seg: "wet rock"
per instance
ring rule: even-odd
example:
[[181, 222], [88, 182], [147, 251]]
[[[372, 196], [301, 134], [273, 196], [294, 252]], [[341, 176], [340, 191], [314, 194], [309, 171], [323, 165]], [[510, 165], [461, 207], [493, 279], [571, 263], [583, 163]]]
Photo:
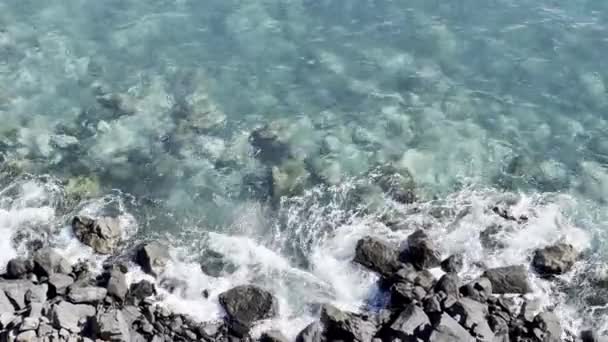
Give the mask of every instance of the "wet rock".
[[416, 298], [415, 289], [415, 285], [412, 283], [403, 282], [399, 282], [394, 284], [390, 287], [391, 301], [391, 306], [396, 308], [403, 307], [413, 302]]
[[470, 333], [456, 321], [451, 317], [448, 314], [444, 313], [434, 327], [428, 339], [429, 342], [475, 342], [475, 338], [469, 334]]
[[423, 271], [416, 272], [416, 276], [414, 279], [414, 284], [421, 287], [427, 291], [433, 288], [434, 284], [435, 284], [436, 280], [434, 276], [430, 271], [426, 270], [421, 270]]
[[66, 295], [68, 287], [74, 283], [74, 279], [70, 276], [63, 274], [57, 273], [51, 275], [48, 280], [49, 288], [49, 293], [52, 298], [58, 295]]
[[118, 270], [112, 270], [109, 274], [109, 278], [107, 282], [106, 288], [107, 290], [107, 294], [122, 302], [124, 301], [127, 294], [128, 290], [125, 274]]
[[104, 288], [92, 286], [88, 286], [82, 287], [72, 286], [69, 290], [67, 298], [70, 302], [78, 304], [84, 303], [91, 304], [95, 304], [99, 303], [103, 301], [107, 294], [107, 290]]
[[477, 301], [467, 298], [462, 298], [447, 310], [447, 311], [452, 317], [457, 319], [462, 326], [468, 329], [474, 337], [481, 341], [492, 341], [494, 337], [494, 334], [489, 325], [486, 319], [488, 312], [487, 306]]
[[322, 307], [320, 320], [325, 329], [325, 339], [331, 341], [336, 341], [340, 340], [345, 341], [359, 341], [357, 342], [371, 341], [376, 332], [376, 327], [375, 323], [367, 317], [341, 311], [333, 306], [327, 304]]
[[39, 277], [48, 277], [55, 273], [68, 274], [72, 271], [72, 267], [68, 261], [61, 256], [50, 247], [46, 247], [41, 249], [40, 249], [34, 253], [34, 273]]
[[323, 330], [322, 326], [320, 322], [313, 322], [305, 328], [298, 334], [296, 338], [296, 342], [323, 342]]
[[137, 248], [135, 259], [138, 265], [140, 265], [143, 271], [154, 276], [157, 276], [162, 273], [169, 260], [169, 255], [167, 247], [158, 242], [152, 242], [141, 245]]
[[254, 149], [257, 158], [264, 162], [274, 164], [279, 164], [290, 156], [290, 149], [288, 143], [280, 135], [279, 128], [274, 125], [266, 125], [266, 126], [255, 129], [251, 134], [249, 138], [250, 143]]
[[3, 291], [6, 296], [14, 305], [19, 310], [26, 308], [28, 304], [32, 302], [39, 303], [44, 303], [47, 297], [48, 284], [36, 285], [28, 280], [6, 280], [4, 281], [0, 281], [0, 291]]
[[505, 227], [496, 224], [492, 224], [480, 232], [480, 241], [482, 245], [485, 249], [492, 250], [502, 249], [506, 248], [504, 241]]
[[434, 288], [436, 292], [442, 292], [448, 295], [453, 296], [457, 298], [460, 296], [459, 289], [460, 278], [456, 274], [452, 274], [448, 273], [448, 274], [443, 275], [437, 283]]
[[467, 284], [460, 288], [460, 293], [464, 296], [478, 301], [483, 303], [489, 298], [492, 293], [492, 284], [489, 278], [481, 277]]
[[400, 254], [401, 261], [410, 263], [420, 270], [436, 267], [440, 265], [440, 255], [436, 250], [434, 245], [426, 233], [420, 229], [407, 237], [407, 248]]
[[399, 315], [396, 319], [390, 326], [391, 335], [390, 338], [399, 338], [404, 341], [414, 340], [416, 337], [420, 337], [422, 333], [430, 324], [429, 318], [421, 308], [415, 305], [408, 305]]
[[7, 264], [6, 271], [6, 278], [11, 279], [16, 279], [25, 278], [29, 273], [33, 272], [33, 262], [30, 260], [22, 258], [11, 259]]
[[173, 277], [164, 277], [160, 282], [160, 287], [164, 289], [170, 293], [177, 293], [181, 294], [185, 293], [188, 288], [188, 285], [186, 281]]
[[123, 115], [129, 115], [135, 113], [136, 110], [135, 107], [134, 99], [127, 95], [119, 93], [104, 93], [106, 94], [101, 94], [96, 97], [97, 102], [104, 108], [111, 110], [113, 114], [118, 116]]
[[307, 170], [305, 165], [302, 161], [294, 160], [288, 160], [281, 164], [282, 165], [273, 166], [271, 170], [272, 188], [272, 198], [277, 201], [284, 197], [296, 196], [301, 194], [310, 182], [311, 176]]
[[537, 315], [534, 319], [532, 327], [532, 333], [538, 340], [546, 342], [557, 342], [561, 341], [561, 335], [562, 331], [561, 326], [559, 320], [555, 314], [551, 312], [544, 312]]
[[102, 339], [108, 341], [129, 341], [130, 334], [129, 327], [123, 316], [121, 311], [116, 309], [107, 309], [109, 310], [97, 314], [95, 320], [96, 331], [98, 336]]
[[520, 265], [518, 266], [509, 266], [490, 269], [484, 272], [483, 277], [488, 278], [492, 286], [492, 291], [496, 294], [525, 294], [531, 292], [530, 285], [528, 281], [528, 275], [525, 266]]
[[271, 293], [256, 286], [247, 285], [238, 286], [219, 295], [219, 299], [220, 303], [226, 312], [230, 321], [232, 328], [240, 331], [248, 331], [252, 324], [256, 321], [274, 317], [278, 309], [278, 303], [276, 299]]
[[563, 243], [559, 243], [557, 244], [536, 250], [534, 256], [532, 263], [533, 267], [540, 275], [545, 276], [558, 275], [563, 274], [571, 270], [578, 256], [572, 245]]
[[121, 235], [122, 233], [118, 219], [115, 218], [105, 217], [94, 219], [82, 216], [75, 216], [72, 222], [73, 231], [76, 237], [83, 243], [93, 248], [94, 251], [100, 254], [111, 254], [116, 250], [121, 240]]
[[458, 273], [462, 270], [463, 266], [463, 258], [462, 254], [454, 254], [442, 261], [440, 265], [443, 271], [447, 273]]
[[82, 304], [74, 304], [64, 301], [62, 301], [52, 306], [51, 315], [53, 325], [57, 329], [63, 328], [75, 333], [80, 333], [88, 319], [95, 316], [96, 311], [94, 306]]
[[288, 342], [288, 339], [279, 331], [270, 331], [262, 334], [259, 340], [259, 342]]
[[201, 263], [201, 270], [206, 274], [213, 277], [220, 277], [225, 275], [235, 273], [237, 266], [226, 260], [223, 255], [214, 251], [210, 250], [206, 250], [202, 258]]
[[146, 280], [141, 281], [136, 283], [132, 283], [129, 290], [129, 296], [137, 299], [138, 300], [142, 300], [148, 297], [152, 296], [156, 294], [156, 290], [154, 284]]
[[415, 183], [413, 177], [408, 169], [404, 168], [397, 168], [391, 164], [385, 165], [375, 168], [371, 173], [372, 180], [386, 193], [396, 201], [402, 203], [412, 203], [416, 200], [415, 191]]
[[366, 237], [359, 240], [356, 246], [354, 261], [378, 273], [383, 276], [388, 277], [392, 275], [401, 268], [402, 264], [398, 259], [398, 251], [387, 243], [378, 239], [371, 237]]

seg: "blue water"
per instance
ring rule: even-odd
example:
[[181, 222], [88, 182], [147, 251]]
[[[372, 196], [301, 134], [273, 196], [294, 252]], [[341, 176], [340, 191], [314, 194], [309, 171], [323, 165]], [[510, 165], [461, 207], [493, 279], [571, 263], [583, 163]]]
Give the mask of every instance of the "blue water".
[[[496, 264], [527, 262], [532, 249], [565, 237], [587, 253], [571, 280], [577, 285], [594, 282], [579, 274], [597, 272], [604, 259], [608, 193], [608, 35], [608, 3], [594, 0], [556, 1], [461, 0], [456, 2], [368, 0], [346, 3], [327, 0], [201, 1], [27, 1], [5, 0], [0, 5], [0, 175], [7, 219], [0, 218], [2, 230], [14, 235], [17, 226], [14, 214], [25, 208], [51, 208], [52, 215], [35, 216], [50, 227], [50, 236], [57, 235], [68, 216], [102, 199], [124, 203], [118, 206], [138, 223], [132, 239], [165, 236], [195, 259], [206, 248], [226, 249], [208, 231], [251, 239], [253, 260], [262, 247], [277, 252], [293, 272], [302, 272], [333, 289], [320, 291], [319, 298], [358, 305], [369, 293], [339, 286], [349, 281], [330, 277], [315, 260], [326, 252], [357, 279], [370, 276], [346, 263], [355, 237], [371, 231], [352, 226], [380, 224], [387, 211], [405, 221], [430, 220], [446, 252], [457, 250], [492, 218], [478, 213], [461, 225], [457, 213], [438, 220], [410, 215], [407, 207], [370, 196], [363, 211], [349, 200], [353, 188], [377, 165], [391, 164], [412, 174], [419, 202], [482, 211], [505, 192], [521, 196], [519, 210], [537, 212], [538, 220], [511, 236], [512, 252], [487, 252], [480, 248], [470, 255], [471, 260], [489, 258]], [[539, 280], [538, 293], [563, 308], [564, 317], [579, 317], [571, 329], [602, 324], [595, 307]], [[252, 130], [270, 124], [292, 151], [289, 160], [275, 165], [262, 161], [248, 140]], [[312, 290], [288, 279], [276, 287], [286, 295], [287, 317], [307, 317], [306, 306], [288, 293]], [[262, 281], [267, 275], [256, 267], [268, 261], [260, 257], [259, 264], [243, 266], [244, 274], [225, 282]], [[32, 180], [52, 199], [35, 202], [23, 199], [30, 192], [13, 190]], [[399, 241], [408, 231], [387, 233], [386, 228], [371, 232]], [[279, 192], [276, 187], [282, 174], [294, 184]], [[334, 246], [343, 234], [350, 236], [350, 245]]]

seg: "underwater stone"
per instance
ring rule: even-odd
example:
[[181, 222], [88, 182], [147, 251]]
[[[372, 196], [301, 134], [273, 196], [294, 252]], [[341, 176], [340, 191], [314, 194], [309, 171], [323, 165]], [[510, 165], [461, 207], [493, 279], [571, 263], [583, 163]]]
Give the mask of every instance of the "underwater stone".
[[267, 125], [253, 131], [250, 136], [249, 140], [255, 151], [257, 157], [264, 162], [272, 164], [279, 164], [290, 156], [290, 148], [287, 142], [281, 137], [277, 127]]
[[289, 160], [279, 166], [274, 166], [271, 171], [272, 175], [272, 195], [273, 199], [278, 200], [283, 197], [288, 197], [298, 195], [302, 193], [310, 181], [310, 174], [306, 169], [304, 163], [296, 160]]
[[399, 169], [392, 165], [388, 164], [376, 168], [372, 170], [370, 175], [373, 181], [380, 186], [380, 188], [398, 202], [403, 203], [410, 203], [414, 202], [416, 198], [415, 193], [415, 183], [412, 175], [408, 169]]

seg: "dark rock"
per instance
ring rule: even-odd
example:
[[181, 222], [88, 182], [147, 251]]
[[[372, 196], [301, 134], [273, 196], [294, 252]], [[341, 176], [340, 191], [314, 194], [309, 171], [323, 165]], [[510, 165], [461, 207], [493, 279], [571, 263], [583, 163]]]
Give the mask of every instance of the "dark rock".
[[502, 249], [506, 248], [504, 241], [505, 231], [505, 227], [500, 225], [492, 224], [480, 232], [480, 241], [483, 247], [490, 250]]
[[130, 333], [129, 327], [123, 316], [121, 311], [116, 309], [108, 309], [107, 311], [98, 313], [95, 318], [95, 323], [97, 335], [102, 339], [108, 341], [129, 341]]
[[215, 252], [211, 250], [206, 250], [202, 256], [201, 265], [201, 270], [206, 274], [213, 277], [220, 277], [225, 275], [234, 273], [238, 267], [230, 262], [226, 260], [222, 254]]
[[6, 296], [18, 310], [25, 309], [29, 303], [33, 302], [38, 303], [44, 303], [47, 298], [48, 285], [46, 284], [36, 285], [28, 280], [7, 280], [3, 281], [0, 281], [0, 292], [3, 291]]
[[109, 294], [114, 298], [119, 300], [120, 302], [124, 301], [127, 294], [128, 290], [125, 274], [118, 270], [112, 270], [109, 275], [109, 279], [108, 279], [106, 287], [108, 296]]
[[395, 273], [401, 268], [402, 264], [398, 259], [398, 252], [396, 248], [381, 240], [371, 237], [366, 237], [359, 240], [356, 247], [354, 261], [378, 273], [383, 276], [388, 277]]
[[376, 324], [367, 317], [341, 311], [333, 306], [327, 304], [322, 307], [320, 320], [325, 329], [325, 338], [330, 341], [336, 341], [340, 340], [345, 341], [359, 341], [357, 342], [371, 341], [376, 333]]
[[489, 298], [492, 293], [492, 284], [488, 278], [482, 277], [467, 284], [460, 288], [460, 293], [464, 296], [478, 301], [483, 303]]
[[580, 337], [582, 342], [604, 342], [608, 341], [608, 338], [604, 336], [599, 336], [596, 331], [589, 330], [585, 330], [580, 333]]
[[492, 341], [494, 334], [489, 325], [485, 317], [489, 314], [487, 306], [475, 300], [467, 298], [462, 298], [462, 299], [449, 308], [447, 312], [454, 318], [458, 317], [457, 319], [462, 326], [468, 329], [474, 337], [481, 341]]
[[532, 264], [534, 268], [540, 275], [545, 276], [558, 275], [563, 274], [571, 270], [578, 256], [572, 245], [563, 243], [559, 243], [557, 244], [536, 250], [534, 256]]
[[463, 258], [462, 254], [455, 254], [450, 256], [441, 262], [441, 266], [442, 270], [448, 273], [458, 273], [462, 270], [463, 266]]
[[160, 243], [156, 242], [153, 242], [145, 244], [139, 246], [136, 252], [135, 261], [141, 266], [143, 271], [154, 276], [160, 275], [163, 271], [169, 259], [168, 248]]
[[107, 290], [104, 288], [92, 286], [79, 287], [77, 286], [71, 286], [69, 289], [67, 299], [72, 303], [79, 304], [83, 303], [90, 304], [95, 304], [99, 303], [103, 301], [107, 294]]
[[431, 315], [435, 315], [441, 313], [443, 310], [441, 302], [442, 302], [442, 299], [439, 294], [435, 294], [433, 295], [428, 297], [424, 300], [423, 305], [424, 310], [427, 314]]
[[441, 279], [440, 279], [435, 286], [435, 292], [443, 292], [447, 295], [453, 296], [457, 298], [459, 297], [459, 284], [460, 280], [458, 276], [454, 273], [450, 273], [443, 275]]
[[137, 283], [132, 283], [129, 290], [129, 296], [137, 299], [138, 300], [142, 300], [148, 297], [152, 296], [156, 294], [156, 290], [154, 284], [146, 280], [143, 280]]
[[259, 340], [259, 342], [288, 342], [288, 339], [279, 331], [270, 331], [262, 334]]
[[413, 265], [405, 263], [401, 263], [401, 268], [387, 279], [387, 284], [402, 282], [407, 282], [413, 284], [418, 276], [418, 272]]
[[121, 241], [121, 234], [122, 234], [119, 222], [116, 218], [105, 217], [94, 219], [82, 216], [75, 216], [72, 222], [72, 226], [74, 234], [81, 242], [93, 248], [94, 251], [100, 254], [110, 254], [114, 252]]
[[440, 254], [436, 251], [432, 242], [425, 232], [421, 230], [419, 230], [407, 237], [407, 248], [401, 253], [400, 257], [403, 262], [410, 263], [420, 270], [436, 267], [440, 265]]
[[562, 331], [561, 326], [559, 320], [555, 314], [551, 312], [544, 312], [539, 314], [534, 318], [532, 331], [535, 336], [540, 340], [544, 342], [557, 342], [561, 341], [561, 337]]
[[160, 282], [160, 287], [166, 290], [170, 293], [185, 293], [188, 287], [188, 286], [187, 282], [181, 279], [176, 278], [172, 277], [164, 277]]
[[372, 170], [371, 175], [372, 180], [386, 193], [396, 201], [402, 203], [412, 203], [416, 200], [415, 191], [415, 183], [413, 177], [408, 169], [403, 168], [399, 169], [392, 165], [388, 164], [388, 165], [379, 166]]
[[67, 293], [67, 289], [74, 283], [74, 279], [70, 276], [64, 274], [56, 273], [49, 276], [48, 280], [50, 297], [54, 297], [58, 295], [64, 295]]
[[63, 328], [75, 333], [80, 333], [84, 327], [83, 322], [86, 322], [90, 318], [95, 316], [96, 312], [95, 307], [90, 305], [78, 304], [74, 304], [64, 301], [62, 301], [52, 306], [51, 311], [51, 317], [53, 325], [57, 329]]
[[415, 340], [415, 338], [421, 336], [422, 332], [430, 325], [430, 321], [428, 317], [422, 309], [415, 305], [408, 305], [399, 315], [395, 321], [390, 326], [391, 338], [399, 338], [404, 341]]
[[40, 249], [34, 253], [34, 273], [39, 277], [48, 277], [55, 273], [69, 274], [72, 270], [70, 263], [51, 248], [49, 246], [44, 248]]
[[414, 280], [414, 284], [418, 286], [420, 286], [424, 289], [428, 291], [428, 290], [432, 289], [436, 281], [432, 273], [427, 270], [423, 270], [418, 272], [417, 272]]
[[508, 321], [503, 317], [495, 314], [488, 317], [488, 324], [490, 328], [494, 333], [496, 335], [505, 334], [509, 332], [509, 321]]
[[507, 294], [512, 293], [523, 294], [531, 292], [530, 285], [528, 281], [528, 276], [526, 268], [522, 265], [518, 266], [509, 266], [490, 269], [484, 272], [483, 277], [488, 278], [492, 285], [492, 291], [496, 294]]
[[434, 327], [428, 339], [429, 342], [475, 342], [475, 338], [469, 334], [465, 328], [460, 325], [451, 317], [445, 313], [441, 315], [441, 316], [438, 322]]
[[247, 285], [238, 286], [219, 295], [219, 299], [220, 303], [226, 312], [233, 328], [237, 328], [248, 331], [252, 324], [256, 321], [274, 317], [278, 309], [278, 303], [276, 299], [271, 293], [256, 286]]
[[266, 126], [255, 129], [251, 134], [249, 138], [250, 143], [254, 149], [257, 158], [264, 162], [272, 164], [279, 164], [290, 156], [290, 149], [288, 143], [280, 137], [278, 129], [272, 125], [266, 125]]
[[11, 259], [7, 264], [6, 271], [6, 278], [11, 279], [15, 279], [26, 278], [27, 274], [33, 272], [33, 262], [30, 260], [22, 258]]
[[416, 297], [415, 292], [414, 294], [415, 285], [411, 283], [400, 282], [394, 284], [390, 287], [391, 301], [391, 306], [396, 308], [403, 307], [413, 302]]

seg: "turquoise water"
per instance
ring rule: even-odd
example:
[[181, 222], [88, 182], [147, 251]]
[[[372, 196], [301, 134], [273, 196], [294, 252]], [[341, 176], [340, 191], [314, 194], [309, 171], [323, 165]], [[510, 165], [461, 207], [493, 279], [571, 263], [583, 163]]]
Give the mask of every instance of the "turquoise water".
[[[27, 233], [72, 246], [71, 255], [81, 257], [84, 249], [65, 234], [65, 219], [76, 212], [120, 213], [129, 228], [128, 242], [157, 236], [174, 242], [177, 274], [190, 279], [191, 292], [162, 299], [177, 308], [198, 300], [199, 316], [207, 318], [218, 314], [213, 292], [209, 301], [196, 297], [203, 287], [223, 288], [239, 282], [259, 282], [275, 289], [283, 298], [281, 326], [302, 326], [313, 315], [302, 297], [311, 296], [312, 302], [330, 300], [354, 309], [374, 296], [373, 277], [348, 263], [356, 237], [371, 233], [399, 241], [418, 225], [430, 227], [446, 253], [469, 248], [468, 261], [488, 260], [490, 264], [526, 263], [533, 249], [565, 237], [587, 254], [562, 288], [538, 279], [536, 294], [572, 321], [571, 329], [607, 323], [599, 318], [604, 301], [589, 303], [579, 294], [596, 291], [591, 274], [602, 274], [608, 194], [608, 71], [607, 4], [601, 1], [409, 1], [367, 0], [346, 4], [330, 0], [200, 1], [5, 1], [0, 4], [0, 147], [2, 197], [0, 231], [13, 236], [28, 226]], [[357, 187], [378, 164], [410, 170], [420, 205], [401, 205], [380, 194], [358, 194]], [[512, 194], [516, 210], [532, 215], [531, 223], [507, 234], [507, 250], [485, 251], [478, 243], [478, 231], [495, 219], [483, 209]], [[289, 161], [269, 162], [257, 155], [249, 140], [253, 129], [270, 124], [290, 150]], [[236, 274], [212, 279], [200, 273], [197, 264], [208, 248], [224, 253], [238, 268]], [[25, 251], [20, 239], [7, 243], [7, 257]], [[407, 228], [389, 230], [386, 217], [394, 217]], [[277, 185], [282, 175], [297, 185], [286, 190]], [[447, 215], [434, 215], [438, 207], [450, 208]], [[481, 269], [471, 266], [468, 274], [471, 278]]]

